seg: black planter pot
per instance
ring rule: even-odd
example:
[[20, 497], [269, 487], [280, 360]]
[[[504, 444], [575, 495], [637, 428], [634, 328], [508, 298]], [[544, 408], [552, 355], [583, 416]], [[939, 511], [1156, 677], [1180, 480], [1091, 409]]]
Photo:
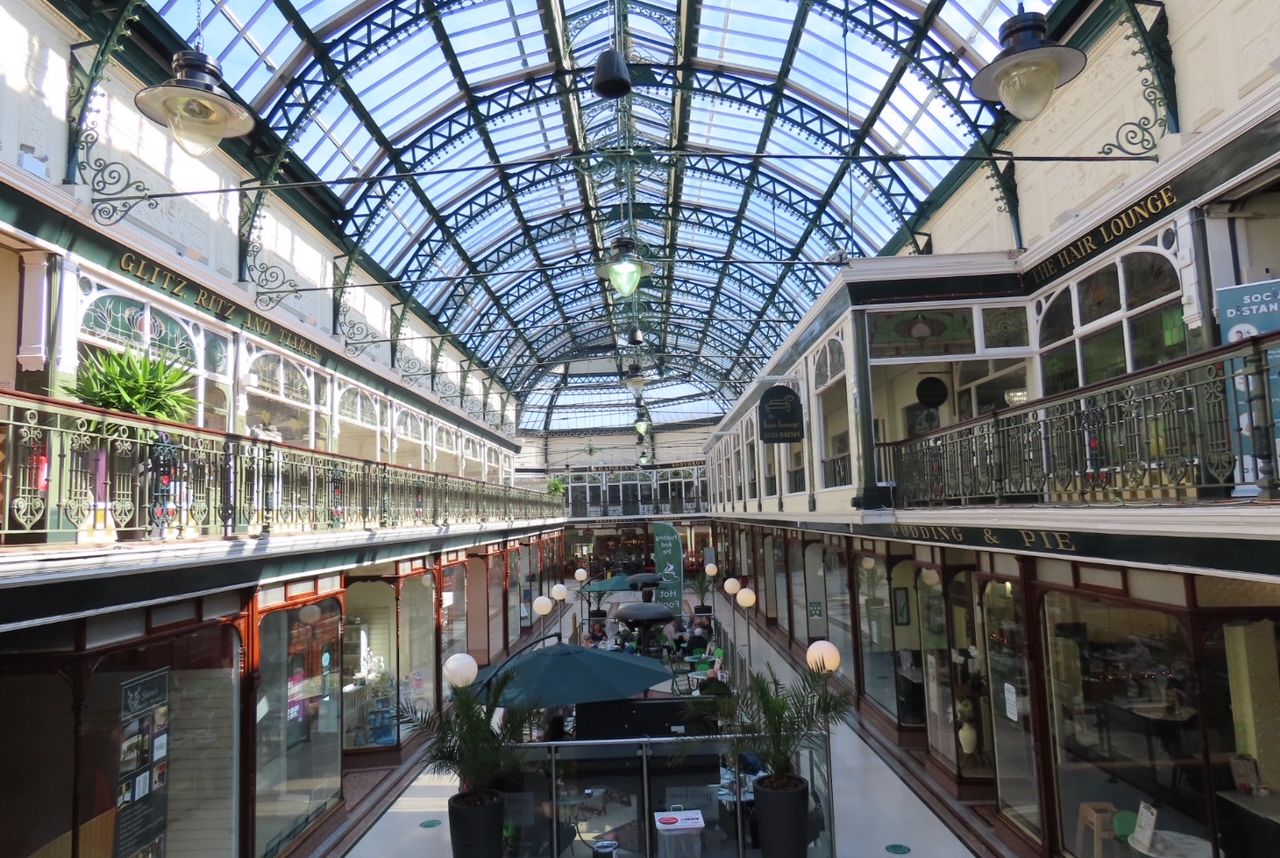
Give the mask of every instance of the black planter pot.
[[762, 858], [805, 858], [808, 841], [808, 810], [809, 788], [806, 781], [796, 777], [801, 786], [782, 789], [773, 789], [757, 781], [754, 788], [759, 837]]
[[607, 619], [608, 615], [607, 611], [603, 609], [592, 609], [588, 611], [588, 619]]
[[448, 800], [448, 811], [453, 858], [502, 858], [504, 853], [503, 830], [504, 801], [500, 792], [486, 791], [492, 800], [482, 805], [465, 804], [459, 801], [461, 794], [456, 794]]
[[696, 605], [693, 610], [694, 614], [699, 615], [710, 615], [714, 612], [712, 606], [706, 605]]

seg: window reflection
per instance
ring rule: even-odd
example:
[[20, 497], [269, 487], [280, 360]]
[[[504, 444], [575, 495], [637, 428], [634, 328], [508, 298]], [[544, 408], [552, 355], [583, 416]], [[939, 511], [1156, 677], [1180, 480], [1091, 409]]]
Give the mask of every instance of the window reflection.
[[337, 599], [327, 599], [317, 604], [271, 612], [260, 623], [260, 674], [255, 709], [257, 720], [256, 832], [254, 855], [266, 858], [279, 854], [339, 798], [341, 772], [339, 639], [340, 607]]

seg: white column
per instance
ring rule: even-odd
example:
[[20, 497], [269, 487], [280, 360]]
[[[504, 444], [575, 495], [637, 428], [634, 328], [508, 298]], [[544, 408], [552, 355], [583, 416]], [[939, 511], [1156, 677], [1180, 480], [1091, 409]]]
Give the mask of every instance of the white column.
[[57, 317], [56, 352], [54, 369], [59, 374], [74, 375], [78, 366], [78, 355], [79, 333], [81, 321], [81, 298], [78, 266], [70, 258], [62, 257], [61, 262], [59, 300]]
[[[49, 298], [51, 290], [49, 280], [49, 255], [41, 250], [20, 253], [22, 275], [21, 282], [21, 314], [17, 355], [18, 364], [25, 371], [44, 371], [49, 352], [48, 338], [50, 333]], [[69, 284], [71, 293], [78, 294], [77, 284], [73, 281]]]

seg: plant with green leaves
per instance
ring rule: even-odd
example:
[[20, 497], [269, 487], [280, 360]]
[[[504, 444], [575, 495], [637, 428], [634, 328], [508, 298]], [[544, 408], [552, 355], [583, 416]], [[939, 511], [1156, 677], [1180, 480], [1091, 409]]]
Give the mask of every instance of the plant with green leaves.
[[549, 479], [547, 483], [546, 490], [548, 494], [557, 497], [561, 497], [565, 494], [566, 488], [566, 484], [563, 477], [557, 476]]
[[[427, 736], [424, 758], [427, 772], [455, 776], [460, 782], [458, 802], [473, 806], [489, 804], [499, 799], [496, 787], [503, 775], [516, 772], [520, 767], [520, 759], [514, 750], [535, 717], [535, 710], [524, 707], [501, 707], [498, 702], [515, 675], [513, 671], [503, 671], [484, 686], [453, 687], [451, 702], [438, 712], [402, 711], [401, 716], [411, 735], [420, 733]], [[500, 718], [496, 717], [499, 709], [503, 711]]]
[[192, 374], [185, 368], [135, 350], [126, 350], [122, 352], [96, 351], [81, 361], [75, 383], [64, 391], [86, 405], [113, 411], [174, 422], [187, 422], [195, 411], [196, 400], [187, 392]]
[[700, 570], [688, 578], [688, 583], [690, 588], [698, 597], [700, 606], [706, 606], [707, 600], [714, 586], [714, 579], [707, 575], [704, 571]]
[[752, 671], [735, 696], [720, 698], [721, 722], [738, 725], [736, 731], [727, 737], [731, 759], [738, 760], [741, 754], [752, 753], [760, 758], [769, 774], [757, 781], [766, 787], [777, 789], [793, 789], [806, 783], [795, 770], [795, 760], [804, 743], [847, 717], [854, 704], [849, 694], [831, 687], [829, 675], [808, 669], [799, 673], [798, 682], [785, 687], [769, 666], [766, 674]]

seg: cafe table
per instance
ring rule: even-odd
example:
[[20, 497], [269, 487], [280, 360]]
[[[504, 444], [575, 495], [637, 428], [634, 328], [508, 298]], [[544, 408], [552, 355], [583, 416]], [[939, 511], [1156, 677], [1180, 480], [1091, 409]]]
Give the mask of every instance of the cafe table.
[[1142, 847], [1130, 837], [1127, 844], [1137, 853], [1152, 858], [1213, 858], [1213, 849], [1211, 843], [1203, 839], [1187, 833], [1172, 831], [1158, 830], [1153, 833], [1150, 847]]

